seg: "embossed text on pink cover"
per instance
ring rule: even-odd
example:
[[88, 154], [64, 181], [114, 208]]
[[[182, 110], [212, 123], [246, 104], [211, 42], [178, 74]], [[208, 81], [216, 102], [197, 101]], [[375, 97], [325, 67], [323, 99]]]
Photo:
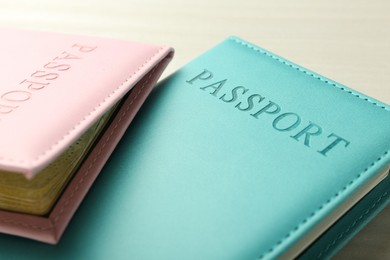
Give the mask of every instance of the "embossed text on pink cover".
[[93, 37], [73, 36], [58, 34], [1, 29], [2, 39], [0, 43], [1, 56], [0, 63], [2, 70], [0, 77], [0, 169], [23, 173], [30, 178], [52, 161], [73, 142], [98, 118], [114, 103], [122, 97], [129, 89], [145, 72], [141, 65], [147, 62], [155, 62], [162, 58], [162, 53], [167, 52], [167, 48], [123, 41], [102, 39]]

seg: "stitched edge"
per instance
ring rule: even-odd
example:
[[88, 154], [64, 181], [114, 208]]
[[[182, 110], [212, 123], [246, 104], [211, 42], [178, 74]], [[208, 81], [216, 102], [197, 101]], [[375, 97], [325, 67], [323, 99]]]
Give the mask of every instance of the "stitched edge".
[[71, 192], [70, 196], [68, 198], [63, 204], [59, 212], [56, 216], [53, 216], [53, 221], [50, 221], [50, 227], [44, 227], [37, 225], [33, 225], [26, 223], [12, 220], [4, 218], [0, 218], [0, 222], [13, 224], [17, 226], [22, 226], [26, 228], [34, 229], [44, 231], [49, 230], [53, 230], [56, 223], [60, 220], [64, 213], [66, 209], [69, 205], [74, 196], [79, 189], [80, 185], [84, 182], [85, 178], [91, 173], [91, 168], [93, 167], [106, 145], [109, 141], [116, 130], [118, 125], [126, 114], [134, 102], [145, 87], [149, 82], [155, 71], [158, 68], [157, 64], [149, 74], [147, 79], [138, 91], [132, 100], [126, 105], [126, 109], [122, 112], [120, 117], [115, 124], [111, 129], [109, 136], [106, 137], [103, 143], [98, 152], [77, 184]]
[[380, 202], [383, 199], [387, 197], [388, 192], [384, 192], [379, 199], [375, 200], [377, 201], [367, 209], [351, 224], [350, 224], [346, 230], [345, 230], [337, 237], [330, 243], [329, 242], [328, 246], [317, 255], [317, 259], [321, 258], [323, 255], [327, 253], [330, 249], [334, 247], [334, 246], [339, 240], [343, 238], [343, 236], [350, 232], [348, 231], [353, 231], [352, 229], [357, 225], [361, 223], [366, 219], [366, 215], [367, 215], [373, 211]]
[[157, 64], [150, 73], [147, 79], [138, 91], [135, 96], [129, 103], [126, 107], [126, 109], [122, 112], [120, 117], [113, 128], [111, 129], [110, 134], [105, 140], [103, 144], [100, 148], [97, 154], [94, 158], [92, 162], [91, 162], [83, 176], [79, 181], [76, 186], [72, 191], [69, 197], [63, 204], [59, 212], [56, 216], [53, 216], [53, 222], [52, 222], [54, 225], [60, 220], [69, 204], [70, 204], [69, 201], [71, 201], [78, 190], [80, 186], [84, 181], [85, 178], [89, 175], [91, 171], [90, 171], [93, 166], [96, 162], [98, 158], [99, 158], [102, 151], [116, 130], [118, 125], [126, 114], [136, 99], [143, 90], [150, 80], [154, 74], [158, 66]]
[[[339, 196], [343, 193], [354, 183], [360, 178], [371, 168], [383, 159], [390, 152], [387, 150], [376, 160], [373, 162], [353, 179], [340, 190], [337, 192], [324, 203], [321, 205], [307, 217], [299, 223], [289, 232], [266, 251], [257, 258], [262, 259], [272, 252], [281, 245], [290, 237], [296, 232], [300, 229], [312, 218], [322, 210], [330, 203]], [[379, 104], [352, 91], [347, 89], [339, 84], [333, 83], [319, 75], [308, 71], [304, 69], [270, 53], [264, 50], [258, 48], [248, 43], [242, 41], [236, 38], [229, 38], [229, 40], [241, 45], [261, 54], [263, 54], [280, 62], [283, 64], [295, 69], [315, 78], [324, 82], [334, 87], [336, 87], [352, 95], [372, 104], [388, 111], [390, 111], [387, 107], [379, 105]]]
[[100, 107], [104, 104], [108, 102], [108, 99], [125, 86], [136, 74], [150, 63], [157, 56], [163, 51], [167, 49], [164, 47], [162, 47], [148, 59], [140, 66], [126, 79], [110, 93], [101, 101], [75, 125], [69, 130], [57, 141], [47, 149], [31, 161], [22, 160], [18, 160], [13, 158], [9, 158], [0, 156], [0, 161], [9, 161], [7, 162], [16, 161], [23, 164], [33, 165], [32, 164], [37, 161], [63, 142], [63, 140], [77, 130], [81, 124], [92, 116], [96, 111]]
[[[43, 231], [51, 229], [53, 229], [53, 227], [44, 227], [37, 225], [33, 225], [19, 221], [15, 221], [11, 219], [4, 218], [0, 218], [0, 222], [8, 224], [12, 224], [16, 226], [21, 226], [25, 228], [30, 228], [39, 230]], [[51, 222], [50, 225], [52, 225]]]
[[290, 237], [296, 232], [300, 229], [316, 215], [334, 200], [340, 196], [342, 194], [353, 184], [359, 179], [370, 169], [374, 166], [384, 158], [385, 158], [389, 151], [387, 151], [375, 161], [372, 163], [360, 173], [352, 180], [341, 189], [337, 192], [310, 214], [310, 215], [300, 222], [289, 232], [283, 237], [279, 240], [264, 253], [260, 255], [258, 259], [262, 259], [267, 255], [273, 252], [278, 246], [282, 245], [284, 241]]
[[315, 73], [307, 70], [288, 61], [281, 58], [267, 51], [258, 48], [248, 43], [235, 38], [228, 38], [232, 41], [235, 42], [255, 51], [265, 55], [274, 59], [288, 66], [319, 80], [326, 83], [331, 86], [335, 87], [352, 95], [367, 102], [385, 110], [390, 111], [390, 109], [364, 96], [341, 85], [331, 81], [327, 79], [322, 76]]

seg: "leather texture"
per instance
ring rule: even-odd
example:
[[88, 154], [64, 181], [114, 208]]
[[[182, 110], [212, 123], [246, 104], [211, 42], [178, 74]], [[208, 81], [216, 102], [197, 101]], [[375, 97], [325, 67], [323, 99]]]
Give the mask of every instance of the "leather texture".
[[[330, 214], [362, 185], [390, 163], [389, 140], [390, 126], [389, 107], [337, 83], [318, 75], [260, 48], [236, 38], [230, 38], [193, 61], [162, 82], [154, 91], [126, 133], [87, 196], [60, 243], [54, 247], [17, 238], [0, 236], [0, 243], [4, 248], [0, 253], [2, 257], [28, 257], [32, 259], [70, 259], [75, 258], [98, 259], [271, 259], [279, 257]], [[310, 147], [305, 145], [305, 136], [293, 138], [310, 123], [320, 126], [324, 133], [310, 138]], [[323, 155], [318, 152], [328, 145], [330, 133], [336, 133], [350, 142], [347, 147], [341, 142]], [[271, 101], [280, 106], [280, 111], [272, 113], [271, 106], [256, 118], [252, 116]], [[254, 103], [261, 98], [253, 96], [253, 108], [243, 111], [249, 104], [246, 98], [255, 93], [262, 94], [264, 103]], [[300, 116], [300, 124], [292, 129], [298, 118], [291, 113], [274, 122], [279, 115], [290, 112]], [[234, 98], [231, 90], [238, 86], [236, 101], [226, 102]], [[318, 132], [313, 125], [309, 132]]]
[[[376, 187], [352, 208], [307, 249], [298, 258], [303, 260], [306, 259], [308, 260], [313, 259], [329, 259], [336, 253], [366, 225], [383, 209], [390, 204], [390, 179], [389, 177]], [[386, 240], [386, 237], [382, 238]]]
[[[120, 97], [125, 99], [119, 110], [86, 159], [77, 171], [51, 212], [44, 216], [36, 216], [5, 211], [0, 211], [0, 232], [29, 238], [54, 244], [58, 242], [67, 225], [124, 132], [147, 97], [163, 71], [173, 56], [173, 50], [168, 47], [157, 46], [145, 44], [80, 36], [73, 36], [50, 33], [41, 33], [25, 31], [4, 30], [9, 37], [8, 42], [14, 41], [18, 44], [21, 39], [28, 43], [30, 39], [36, 48], [25, 50], [24, 54], [34, 52], [39, 64], [50, 56], [45, 49], [49, 43], [54, 45], [47, 48], [54, 53], [67, 45], [83, 41], [91, 45], [101, 47], [101, 54], [85, 63], [84, 67], [74, 68], [75, 72], [68, 79], [51, 86], [53, 90], [49, 93], [40, 93], [47, 99], [26, 100], [32, 104], [23, 104], [14, 111], [4, 115], [0, 124], [4, 125], [0, 131], [10, 131], [3, 130], [10, 120], [16, 120], [9, 128], [17, 128], [17, 119], [19, 119], [19, 129], [7, 139], [1, 136], [3, 142], [9, 142], [9, 146], [2, 146], [1, 151], [6, 153], [10, 150], [16, 152], [15, 147], [11, 147], [11, 143], [18, 147], [24, 145], [17, 138], [22, 134], [20, 129], [26, 131], [25, 123], [37, 120], [29, 129], [34, 133], [23, 138], [27, 146], [23, 151], [31, 149], [36, 151], [30, 154], [35, 156], [47, 143], [46, 136], [51, 137], [49, 143], [62, 135], [64, 131], [58, 128], [65, 125], [70, 126], [82, 115], [83, 121], [76, 124], [68, 136], [58, 140], [63, 143], [52, 148], [41, 166], [45, 164], [61, 150], [61, 146], [88, 129], [82, 129], [112, 106]], [[26, 165], [17, 161], [11, 161], [18, 168]], [[27, 174], [33, 173], [35, 168], [25, 168]], [[47, 118], [42, 118], [45, 113], [55, 113]], [[53, 123], [53, 118], [59, 118], [58, 125]], [[42, 140], [42, 144], [35, 139], [38, 135]], [[29, 113], [36, 115], [32, 118], [28, 117]], [[25, 107], [33, 110], [24, 112]], [[9, 62], [12, 56], [7, 56]], [[25, 62], [31, 65], [33, 61]], [[128, 96], [123, 96], [131, 90]], [[58, 100], [54, 104], [52, 99]], [[6, 84], [1, 86], [10, 86]], [[19, 114], [15, 113], [20, 110]]]
[[2, 40], [0, 44], [1, 56], [0, 65], [2, 69], [0, 92], [0, 169], [21, 173], [30, 178], [46, 166], [56, 158], [75, 141], [99, 118], [115, 103], [121, 99], [131, 88], [141, 78], [146, 74], [151, 64], [158, 62], [168, 51], [167, 47], [156, 46], [139, 43], [116, 40], [110, 40], [93, 37], [78, 36], [9, 29], [1, 29]]

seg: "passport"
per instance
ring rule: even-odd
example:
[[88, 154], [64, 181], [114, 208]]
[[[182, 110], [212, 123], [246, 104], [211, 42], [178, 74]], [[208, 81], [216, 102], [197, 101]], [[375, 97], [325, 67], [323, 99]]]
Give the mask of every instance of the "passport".
[[[0, 243], [6, 248], [0, 252], [0, 257], [27, 256], [31, 259], [54, 258], [70, 258], [189, 259], [256, 259], [327, 258], [333, 253], [389, 202], [390, 126], [389, 106], [291, 62], [268, 51], [235, 37], [230, 37], [183, 67], [160, 83], [150, 95], [107, 163], [57, 246], [53, 247], [16, 238], [11, 239], [0, 236]], [[28, 247], [26, 251], [17, 250]]]
[[0, 232], [34, 239], [48, 243], [57, 243], [74, 213], [114, 148], [167, 65], [173, 56], [173, 51], [170, 47], [112, 39], [87, 36], [4, 28], [0, 28], [2, 39], [0, 46], [1, 59], [0, 64], [2, 71], [0, 75]]

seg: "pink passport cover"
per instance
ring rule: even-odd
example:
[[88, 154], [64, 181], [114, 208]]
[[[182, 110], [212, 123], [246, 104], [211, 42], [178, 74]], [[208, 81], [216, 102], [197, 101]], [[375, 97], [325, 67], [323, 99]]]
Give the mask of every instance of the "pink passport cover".
[[50, 243], [57, 243], [72, 216], [131, 121], [165, 68], [173, 56], [172, 48], [125, 41], [83, 36], [76, 36], [53, 33], [16, 30], [12, 29], [0, 29], [1, 38], [0, 45], [2, 74], [0, 80], [0, 169], [24, 174], [27, 178], [31, 178], [55, 159], [75, 141], [116, 102], [132, 89], [132, 91], [109, 126], [77, 172], [49, 215], [43, 217], [4, 211], [0, 211], [0, 232], [22, 236]]

